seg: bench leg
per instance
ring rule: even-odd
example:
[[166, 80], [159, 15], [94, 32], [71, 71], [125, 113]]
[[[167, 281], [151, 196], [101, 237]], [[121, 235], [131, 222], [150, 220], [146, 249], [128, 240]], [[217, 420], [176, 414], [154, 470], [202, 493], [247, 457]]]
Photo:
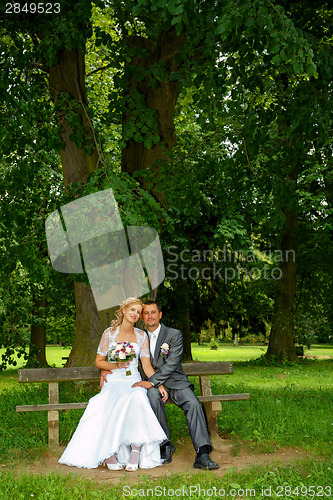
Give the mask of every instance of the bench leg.
[[222, 406], [220, 401], [215, 401], [213, 402], [204, 402], [203, 404], [205, 411], [207, 419], [208, 430], [209, 432], [212, 445], [215, 449], [223, 447], [224, 449], [226, 445], [225, 441], [219, 436], [217, 422], [217, 417], [222, 410]]
[[51, 410], [53, 411], [48, 411], [48, 439], [49, 445], [59, 445], [59, 411]]
[[222, 409], [221, 402], [217, 401], [215, 402], [209, 402], [203, 403], [207, 419], [208, 430], [211, 438], [213, 439], [219, 436], [218, 432], [217, 419], [218, 414], [220, 413]]
[[[59, 445], [59, 410], [53, 410], [48, 412], [48, 437], [49, 445]], [[58, 382], [50, 382], [49, 385], [49, 404], [55, 404], [59, 403], [59, 387]]]

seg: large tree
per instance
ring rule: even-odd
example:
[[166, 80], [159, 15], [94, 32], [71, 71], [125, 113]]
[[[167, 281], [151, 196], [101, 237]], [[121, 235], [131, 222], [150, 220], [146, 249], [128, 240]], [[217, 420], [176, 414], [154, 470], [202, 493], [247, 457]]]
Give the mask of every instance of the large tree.
[[[332, 15], [325, 1], [316, 4], [315, 10], [312, 2], [305, 2], [300, 6], [299, 2], [286, 2], [284, 6], [289, 16], [302, 31], [303, 35], [311, 44], [316, 66], [307, 67], [308, 76], [301, 78], [290, 75], [283, 71], [271, 76], [274, 99], [269, 89], [268, 105], [264, 112], [260, 112], [257, 130], [262, 130], [262, 141], [259, 148], [260, 154], [258, 158], [261, 172], [269, 171], [271, 180], [265, 183], [270, 186], [275, 208], [281, 212], [281, 223], [275, 247], [280, 253], [280, 274], [277, 282], [271, 332], [266, 356], [296, 360], [295, 341], [295, 327], [298, 249], [301, 228], [300, 223], [305, 217], [303, 206], [308, 195], [303, 187], [299, 187], [306, 173], [311, 169], [311, 175], [319, 180], [322, 174], [322, 169], [317, 159], [328, 146], [331, 141], [330, 109], [329, 102], [332, 68], [327, 62], [331, 58], [332, 48], [327, 38]], [[278, 51], [276, 55], [277, 61], [283, 64], [287, 52]], [[249, 142], [253, 142], [248, 131]], [[321, 215], [326, 218], [325, 210]], [[265, 126], [268, 134], [263, 131]]]

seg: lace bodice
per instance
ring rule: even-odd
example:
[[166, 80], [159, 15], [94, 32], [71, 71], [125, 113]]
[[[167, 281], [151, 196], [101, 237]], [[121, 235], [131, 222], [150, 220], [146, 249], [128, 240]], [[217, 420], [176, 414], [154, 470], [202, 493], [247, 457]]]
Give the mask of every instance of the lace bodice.
[[[111, 347], [115, 345], [117, 341], [117, 336], [119, 332], [119, 326], [115, 331], [110, 327], [104, 331], [99, 344], [98, 348], [97, 353], [102, 356], [107, 356], [109, 351], [111, 350]], [[134, 328], [134, 332], [136, 337], [136, 341], [139, 347], [139, 354], [140, 358], [150, 358], [150, 354], [149, 343], [148, 335], [143, 331], [137, 328]]]

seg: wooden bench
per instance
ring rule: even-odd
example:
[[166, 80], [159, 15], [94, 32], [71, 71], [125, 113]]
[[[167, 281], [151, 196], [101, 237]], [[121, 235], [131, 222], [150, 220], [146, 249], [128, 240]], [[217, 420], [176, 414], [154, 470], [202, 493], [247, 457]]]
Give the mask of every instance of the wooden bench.
[[[59, 382], [80, 381], [99, 381], [100, 377], [100, 373], [98, 369], [94, 367], [68, 367], [70, 368], [20, 369], [18, 372], [18, 379], [20, 383], [34, 383], [45, 382], [49, 384], [49, 404], [25, 405], [20, 405], [16, 406], [16, 412], [39, 411], [48, 411], [48, 430], [49, 444], [59, 445], [59, 410], [83, 409], [87, 406], [88, 402], [76, 403], [59, 403]], [[185, 372], [188, 376], [199, 376], [200, 388], [200, 396], [197, 397], [203, 405], [206, 413], [209, 433], [213, 442], [220, 439], [218, 434], [217, 417], [222, 409], [221, 401], [236, 401], [249, 399], [249, 393], [212, 395], [210, 376], [215, 375], [230, 375], [234, 373], [233, 362], [194, 362], [192, 363], [185, 363], [182, 365]]]

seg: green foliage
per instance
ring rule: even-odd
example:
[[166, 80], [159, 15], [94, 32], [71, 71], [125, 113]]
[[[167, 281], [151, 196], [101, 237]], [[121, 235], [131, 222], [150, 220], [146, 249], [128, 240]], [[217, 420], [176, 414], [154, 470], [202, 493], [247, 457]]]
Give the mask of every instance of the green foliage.
[[[25, 145], [24, 154], [18, 159], [18, 150], [2, 157], [0, 167], [0, 197], [2, 201], [0, 211], [2, 223], [0, 229], [1, 244], [0, 249], [2, 262], [0, 275], [1, 279], [1, 290], [0, 321], [1, 325], [0, 345], [7, 348], [2, 357], [2, 369], [8, 364], [15, 364], [13, 349], [20, 349], [22, 356], [26, 359], [26, 347], [30, 345], [30, 330], [32, 324], [45, 324], [46, 316], [51, 324], [55, 317], [64, 318], [63, 325], [69, 322], [73, 313], [63, 312], [63, 304], [67, 302], [63, 294], [65, 289], [68, 288], [69, 280], [54, 272], [49, 263], [45, 238], [44, 221], [49, 212], [55, 209], [62, 199], [63, 191], [59, 185], [61, 174], [57, 165], [54, 152], [44, 150], [45, 145], [41, 137], [41, 149], [34, 152], [31, 146]], [[48, 305], [42, 312], [41, 318], [34, 309], [35, 300], [44, 296], [48, 295]], [[30, 130], [30, 136], [40, 138], [37, 126]], [[4, 202], [8, 197], [10, 192], [10, 203]], [[72, 297], [70, 291], [68, 297]]]
[[306, 345], [310, 350], [311, 344], [315, 343], [318, 339], [316, 332], [316, 328], [315, 324], [307, 314], [303, 316], [299, 317], [296, 326], [295, 339], [297, 343], [301, 345]]
[[120, 172], [115, 169], [113, 165], [108, 165], [106, 161], [105, 163], [88, 177], [83, 191], [81, 185], [71, 187], [69, 191], [71, 197], [75, 198], [79, 194], [83, 196], [105, 189], [112, 189], [116, 199], [124, 226], [131, 225], [145, 225], [154, 227], [156, 230], [160, 230], [161, 219], [166, 219], [172, 223], [165, 210], [156, 200], [152, 195], [141, 187], [138, 181], [128, 174], [124, 172]]
[[[58, 16], [33, 15], [7, 16], [2, 21], [0, 42], [2, 79], [0, 85], [2, 119], [0, 124], [1, 172], [0, 191], [1, 205], [0, 245], [3, 269], [0, 288], [3, 293], [0, 313], [6, 344], [12, 327], [21, 334], [14, 340], [16, 344], [26, 342], [32, 298], [46, 290], [50, 300], [47, 324], [57, 334], [63, 330], [69, 335], [73, 322], [73, 297], [69, 292], [70, 282], [55, 278], [48, 263], [43, 224], [48, 213], [76, 197], [112, 187], [126, 225], [148, 224], [156, 228], [161, 236], [164, 254], [172, 244], [181, 250], [243, 251], [246, 259], [221, 263], [222, 278], [186, 280], [192, 325], [198, 332], [205, 320], [230, 322], [240, 336], [269, 322], [273, 308], [275, 280], [262, 277], [266, 265], [268, 274], [277, 266], [266, 256], [251, 263], [246, 257], [255, 251], [265, 253], [279, 249], [286, 208], [297, 207], [299, 222], [298, 286], [297, 297], [300, 308], [311, 303], [311, 323], [318, 320], [317, 310], [322, 311], [326, 339], [330, 336], [332, 321], [332, 271], [329, 265], [332, 223], [331, 172], [331, 80], [332, 76], [331, 13], [326, 2], [267, 2], [263, 0], [194, 2], [189, 0], [96, 1], [93, 6], [89, 0], [61, 1], [62, 14]], [[77, 48], [86, 52], [86, 88], [88, 95], [89, 130], [83, 128], [79, 112], [83, 104], [63, 95], [53, 107], [49, 94], [48, 72], [62, 51]], [[88, 155], [98, 147], [100, 163], [85, 185], [72, 186], [64, 194], [58, 156], [60, 146], [58, 118], [64, 110], [72, 129], [71, 140]], [[128, 145], [153, 153], [161, 146], [165, 159], [129, 174], [121, 173]], [[163, 138], [160, 111], [152, 103], [158, 90], [171, 87], [177, 90], [163, 108], [174, 121], [178, 140], [173, 149]], [[160, 293], [171, 311], [178, 306], [179, 281], [168, 276]], [[200, 273], [214, 263], [195, 263]], [[163, 203], [156, 201], [155, 184], [163, 195]], [[16, 271], [20, 266], [24, 271], [24, 286]], [[249, 274], [255, 270], [261, 272], [261, 280]], [[150, 192], [139, 187], [143, 177]], [[226, 273], [237, 275], [235, 280], [225, 280]], [[68, 300], [61, 298], [62, 287], [66, 288]], [[185, 273], [190, 269], [191, 263], [185, 263]], [[174, 313], [170, 321], [179, 322]], [[55, 313], [61, 303], [61, 312]]]
[[209, 344], [210, 349], [213, 350], [217, 350], [219, 346], [218, 342], [216, 341], [218, 340], [212, 339]]

